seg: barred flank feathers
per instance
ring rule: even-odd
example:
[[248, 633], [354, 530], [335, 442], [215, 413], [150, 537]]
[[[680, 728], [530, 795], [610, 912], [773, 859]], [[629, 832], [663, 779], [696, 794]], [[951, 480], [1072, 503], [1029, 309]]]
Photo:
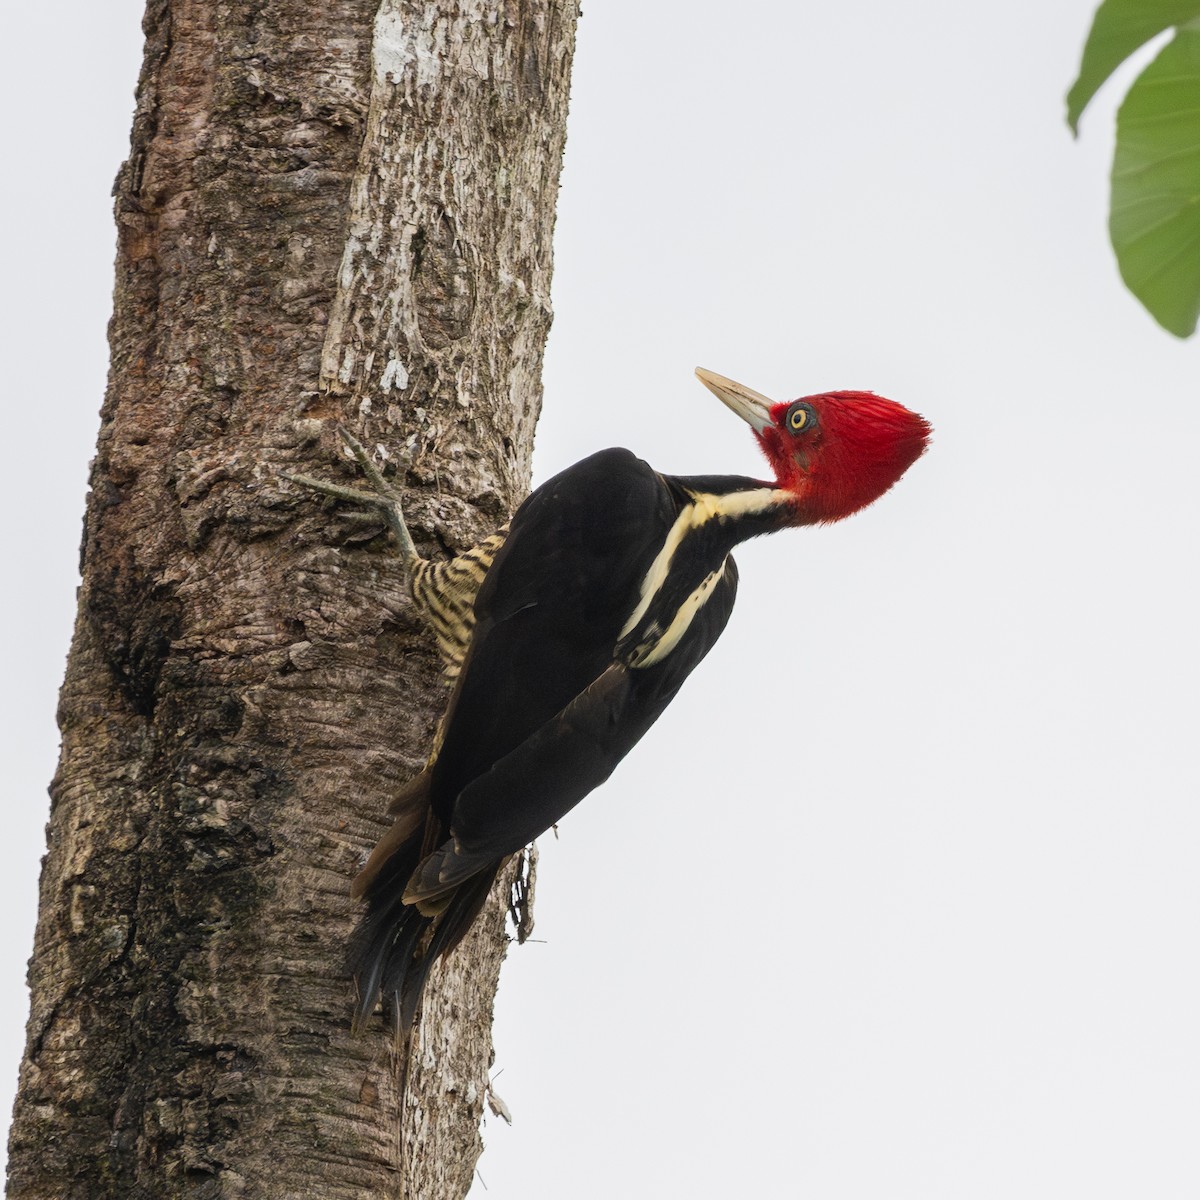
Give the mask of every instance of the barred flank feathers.
[[476, 596], [495, 555], [507, 537], [508, 528], [506, 524], [502, 529], [465, 553], [452, 559], [438, 562], [420, 561], [411, 578], [411, 595], [434, 632], [448, 679], [456, 678], [461, 668], [475, 624], [474, 604]]

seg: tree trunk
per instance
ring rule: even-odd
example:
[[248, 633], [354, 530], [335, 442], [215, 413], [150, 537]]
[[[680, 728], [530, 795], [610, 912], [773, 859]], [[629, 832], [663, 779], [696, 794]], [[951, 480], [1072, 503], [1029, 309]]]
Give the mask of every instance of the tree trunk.
[[117, 181], [118, 250], [111, 372], [89, 499], [78, 620], [59, 712], [62, 731], [31, 976], [32, 1011], [11, 1140], [10, 1195], [21, 1200], [110, 1197], [462, 1197], [472, 1181], [491, 1054], [490, 1009], [506, 941], [507, 880], [502, 880], [475, 932], [433, 978], [400, 1096], [401, 1057], [382, 1023], [358, 1040], [349, 1035], [352, 989], [342, 962], [355, 915], [347, 883], [383, 826], [388, 797], [420, 766], [447, 695], [431, 641], [415, 619], [387, 541], [278, 479], [281, 468], [353, 480], [333, 430], [344, 421], [407, 488], [410, 525], [427, 553], [463, 548], [501, 523], [526, 488], [549, 306], [551, 243], [578, 0], [383, 0], [302, 1], [150, 0], [131, 154]]

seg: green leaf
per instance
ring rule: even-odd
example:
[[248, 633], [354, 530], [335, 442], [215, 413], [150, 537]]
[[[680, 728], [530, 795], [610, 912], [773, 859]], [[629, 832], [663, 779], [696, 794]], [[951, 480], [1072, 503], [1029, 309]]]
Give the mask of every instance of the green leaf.
[[1200, 15], [1200, 0], [1105, 0], [1096, 11], [1084, 50], [1079, 74], [1067, 96], [1067, 120], [1073, 132], [1077, 133], [1080, 116], [1101, 85], [1128, 56], [1163, 30], [1186, 23]]
[[1180, 338], [1193, 334], [1200, 316], [1200, 29], [1181, 29], [1132, 86], [1118, 113], [1116, 154], [1113, 162], [1110, 235], [1124, 282], [1161, 325]]

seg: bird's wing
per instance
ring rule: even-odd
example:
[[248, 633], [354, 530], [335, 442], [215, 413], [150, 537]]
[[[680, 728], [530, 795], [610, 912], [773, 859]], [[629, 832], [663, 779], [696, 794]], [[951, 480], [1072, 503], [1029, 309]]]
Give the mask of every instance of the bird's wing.
[[715, 590], [670, 652], [649, 668], [614, 661], [559, 711], [464, 788], [455, 801], [450, 839], [422, 861], [405, 891], [404, 902], [433, 907], [468, 878], [527, 844], [559, 819], [602, 782], [647, 731], [718, 638], [728, 620], [736, 593], [736, 570], [731, 558]]
[[674, 497], [664, 480], [628, 450], [613, 450], [596, 453], [540, 486], [519, 509], [473, 600], [475, 629], [441, 724], [430, 766], [404, 788], [391, 808], [398, 818], [354, 881], [353, 894], [370, 898], [376, 908], [390, 903], [397, 880], [402, 887], [422, 856], [448, 838], [459, 792], [568, 704], [609, 666], [623, 613], [634, 601], [642, 573], [674, 516]]
[[677, 502], [663, 478], [629, 451], [613, 449], [593, 454], [544, 484], [521, 506], [476, 598], [476, 629], [444, 721], [444, 735], [432, 775], [431, 802], [445, 829], [451, 827], [459, 793], [583, 692], [609, 666], [621, 627], [636, 600], [642, 578], [675, 516]]

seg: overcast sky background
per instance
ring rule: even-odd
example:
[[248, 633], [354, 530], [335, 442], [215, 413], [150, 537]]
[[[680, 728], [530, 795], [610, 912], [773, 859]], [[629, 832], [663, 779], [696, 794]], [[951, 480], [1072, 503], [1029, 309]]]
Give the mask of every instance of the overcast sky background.
[[[490, 1196], [533, 1200], [735, 1196], [849, 1198], [1188, 1197], [1200, 1195], [1200, 781], [1197, 777], [1197, 349], [1159, 330], [1120, 285], [1104, 231], [1112, 114], [1129, 69], [1104, 91], [1073, 144], [1061, 110], [1091, 16], [1092, 0], [982, 6], [931, 0], [791, 4], [590, 0], [580, 30], [556, 249], [555, 310], [535, 464], [538, 480], [600, 446], [626, 444], [667, 472], [762, 472], [747, 430], [690, 376], [702, 364], [781, 399], [830, 388], [872, 388], [924, 413], [936, 427], [934, 448], [880, 504], [836, 528], [780, 534], [742, 549], [739, 607], [723, 640], [641, 748], [543, 844], [535, 942], [511, 953], [498, 1000], [496, 1089], [515, 1114], [512, 1129], [490, 1119], [480, 1171]], [[80, 522], [104, 379], [115, 239], [109, 190], [126, 149], [140, 52], [139, 3], [19, 5], [4, 92], [9, 118], [4, 303], [9, 387], [4, 617], [7, 832], [1, 847], [6, 918], [0, 955], [0, 1107], [8, 1112], [28, 1009], [24, 983], [57, 737], [52, 719], [73, 617]]]

